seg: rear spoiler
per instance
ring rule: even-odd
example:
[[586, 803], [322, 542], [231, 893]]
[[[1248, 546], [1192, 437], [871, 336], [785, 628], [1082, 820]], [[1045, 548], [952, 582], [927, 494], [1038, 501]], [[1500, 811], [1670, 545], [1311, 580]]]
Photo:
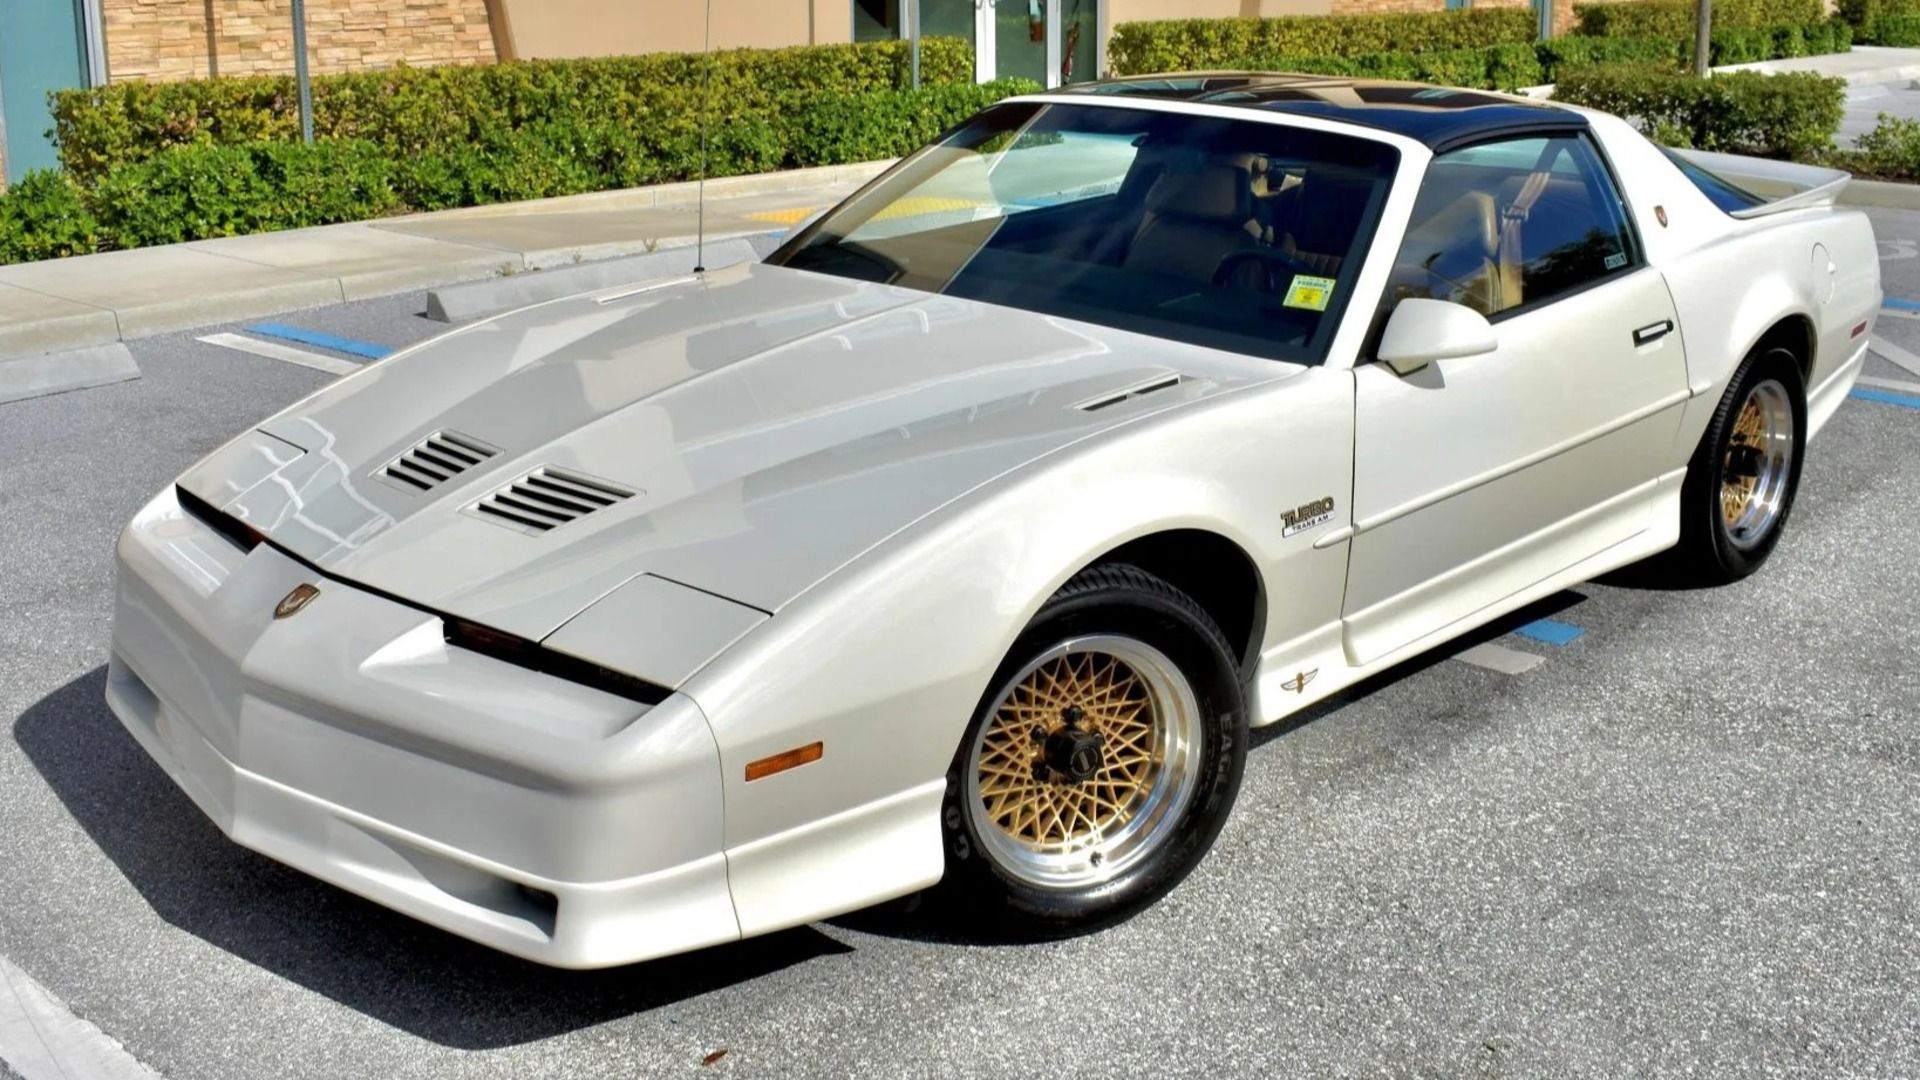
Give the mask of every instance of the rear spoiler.
[[1768, 201], [1758, 205], [1729, 213], [1735, 219], [1749, 219], [1792, 210], [1832, 205], [1851, 179], [1851, 174], [1839, 169], [1700, 150], [1672, 148], [1671, 152]]

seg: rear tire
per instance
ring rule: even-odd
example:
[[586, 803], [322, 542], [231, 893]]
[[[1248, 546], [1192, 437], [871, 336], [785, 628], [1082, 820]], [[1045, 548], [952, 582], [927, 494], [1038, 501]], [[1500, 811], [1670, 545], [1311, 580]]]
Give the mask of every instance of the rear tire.
[[1681, 495], [1681, 537], [1670, 564], [1684, 584], [1713, 585], [1735, 582], [1759, 569], [1777, 545], [1791, 511], [1804, 461], [1806, 414], [1803, 380], [1797, 358], [1785, 348], [1773, 347], [1757, 351], [1742, 362], [1690, 462]]
[[1247, 741], [1246, 711], [1233, 650], [1204, 608], [1163, 580], [1131, 565], [1110, 564], [1084, 570], [1049, 599], [1010, 650], [976, 712], [950, 770], [942, 818], [948, 867], [940, 888], [955, 912], [1000, 936], [1051, 937], [1094, 929], [1128, 918], [1172, 889], [1201, 861], [1227, 818], [1243, 773]]

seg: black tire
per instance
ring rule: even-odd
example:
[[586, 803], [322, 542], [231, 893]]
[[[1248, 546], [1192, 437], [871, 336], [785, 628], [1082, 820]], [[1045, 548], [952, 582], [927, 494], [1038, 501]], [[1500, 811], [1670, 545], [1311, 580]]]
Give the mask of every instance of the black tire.
[[[1681, 497], [1681, 537], [1669, 561], [1669, 569], [1687, 586], [1727, 585], [1757, 571], [1775, 548], [1786, 526], [1798, 487], [1806, 446], [1806, 406], [1803, 379], [1798, 359], [1787, 348], [1771, 347], [1757, 350], [1742, 362], [1727, 392], [1716, 409], [1689, 464]], [[1784, 488], [1778, 492], [1777, 507], [1760, 526], [1737, 530], [1730, 525], [1722, 499], [1724, 484], [1746, 466], [1735, 461], [1735, 428], [1755, 391], [1770, 384], [1782, 390], [1791, 420], [1790, 459], [1784, 467]]]
[[[1011, 649], [978, 706], [950, 770], [942, 818], [947, 864], [940, 892], [955, 916], [992, 936], [1014, 938], [1053, 937], [1096, 929], [1128, 918], [1173, 889], [1203, 859], [1228, 816], [1242, 777], [1247, 746], [1245, 695], [1232, 649], [1211, 617], [1192, 598], [1150, 573], [1130, 565], [1108, 563], [1082, 571], [1047, 601]], [[975, 767], [985, 739], [1003, 739], [1045, 712], [1031, 709], [987, 734], [1016, 683], [1031, 688], [1047, 677], [1032, 668], [1051, 655], [1054, 664], [1095, 664], [1104, 654], [1095, 643], [1110, 643], [1121, 657], [1137, 645], [1177, 668], [1191, 694], [1192, 708], [1135, 710], [1129, 723], [1150, 712], [1152, 729], [1198, 734], [1183, 741], [1180, 760], [1190, 763], [1173, 782], [1171, 767], [1155, 766], [1156, 781], [1131, 790], [1187, 791], [1184, 801], [1169, 794], [1159, 811], [1139, 813], [1135, 847], [1101, 869], [1100, 857], [1085, 853], [1100, 881], [1036, 884], [1033, 867], [1021, 872], [1018, 835], [989, 818], [988, 801], [969, 786], [968, 775], [992, 778]], [[1045, 780], [1036, 777], [1032, 791], [1050, 784], [1069, 794], [1090, 785], [1100, 791], [1107, 771], [1075, 781], [1068, 772], [1047, 771], [1056, 744], [1038, 739], [1040, 725], [1035, 723], [1032, 754]], [[1069, 716], [1048, 739], [1113, 730], [1119, 716], [1107, 699], [1087, 698], [1105, 713]], [[1072, 859], [1083, 855], [1071, 852], [1048, 857]], [[1093, 843], [1107, 843], [1104, 831]]]

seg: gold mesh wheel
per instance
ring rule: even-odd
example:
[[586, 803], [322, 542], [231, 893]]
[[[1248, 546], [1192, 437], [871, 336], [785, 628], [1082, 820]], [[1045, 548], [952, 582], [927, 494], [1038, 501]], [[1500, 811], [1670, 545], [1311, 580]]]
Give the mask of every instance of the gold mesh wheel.
[[1035, 659], [1002, 690], [975, 737], [967, 767], [968, 805], [978, 835], [999, 866], [1036, 885], [1074, 888], [1113, 877], [1151, 851], [1178, 821], [1196, 787], [1201, 721], [1195, 696], [1183, 673], [1167, 656], [1138, 639], [1102, 636], [1065, 641]]
[[1730, 432], [1721, 470], [1720, 509], [1728, 538], [1737, 546], [1751, 549], [1768, 535], [1779, 518], [1791, 472], [1794, 441], [1792, 405], [1782, 384], [1770, 379], [1756, 384], [1749, 392]]

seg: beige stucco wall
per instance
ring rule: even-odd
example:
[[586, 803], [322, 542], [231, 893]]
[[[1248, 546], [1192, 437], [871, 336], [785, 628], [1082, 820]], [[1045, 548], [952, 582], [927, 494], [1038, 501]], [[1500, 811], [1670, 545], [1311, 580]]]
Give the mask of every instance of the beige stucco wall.
[[[701, 50], [704, 28], [705, 0], [497, 0], [514, 55], [521, 58], [586, 56]], [[712, 43], [715, 48], [768, 47], [851, 41], [852, 0], [712, 0]]]
[[1326, 14], [1332, 10], [1334, 0], [1108, 0], [1109, 26], [1123, 22], [1183, 18], [1268, 17], [1285, 15]]
[[[116, 81], [137, 78], [165, 79], [225, 75], [291, 72], [293, 66], [291, 0], [101, 0], [109, 77]], [[485, 0], [306, 0], [311, 69], [317, 73], [385, 67], [401, 62], [417, 65], [487, 62], [497, 58]]]

